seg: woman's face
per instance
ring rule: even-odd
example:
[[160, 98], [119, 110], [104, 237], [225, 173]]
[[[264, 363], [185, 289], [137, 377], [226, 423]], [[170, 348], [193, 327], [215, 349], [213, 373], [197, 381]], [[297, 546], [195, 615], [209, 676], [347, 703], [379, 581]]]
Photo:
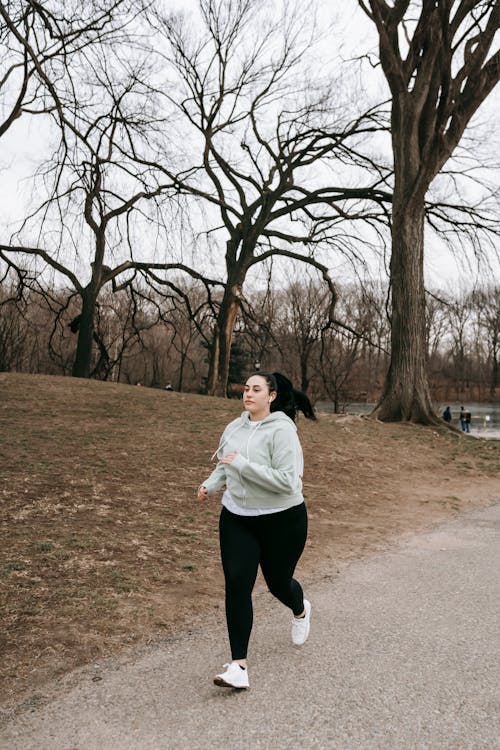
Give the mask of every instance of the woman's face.
[[274, 391], [270, 392], [268, 383], [264, 377], [257, 375], [253, 375], [246, 382], [243, 396], [243, 400], [245, 408], [250, 414], [252, 419], [262, 419], [270, 413], [270, 405], [276, 394]]

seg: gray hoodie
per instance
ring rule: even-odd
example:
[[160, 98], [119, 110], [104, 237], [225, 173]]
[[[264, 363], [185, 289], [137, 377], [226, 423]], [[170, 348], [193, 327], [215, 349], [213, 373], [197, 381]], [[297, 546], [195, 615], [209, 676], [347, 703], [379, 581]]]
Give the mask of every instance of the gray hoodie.
[[[240, 417], [228, 424], [222, 435], [219, 446], [215, 454], [219, 460], [217, 466], [207, 480], [202, 483], [207, 489], [209, 495], [213, 494], [225, 485], [229, 491], [235, 503], [243, 508], [267, 509], [272, 508], [286, 508], [301, 504], [303, 500], [302, 489], [303, 455], [294, 422], [281, 411], [273, 412], [253, 428], [251, 424], [249, 412], [244, 411]], [[230, 465], [221, 464], [220, 458], [235, 450], [239, 453]]]

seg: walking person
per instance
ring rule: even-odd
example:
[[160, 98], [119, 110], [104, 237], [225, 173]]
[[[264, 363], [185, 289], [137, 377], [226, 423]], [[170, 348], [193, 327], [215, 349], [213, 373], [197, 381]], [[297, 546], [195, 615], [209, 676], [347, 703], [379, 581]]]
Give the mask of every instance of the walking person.
[[203, 500], [225, 486], [219, 525], [221, 557], [225, 580], [226, 618], [232, 659], [214, 679], [216, 686], [248, 689], [247, 650], [253, 623], [252, 593], [259, 565], [270, 592], [293, 612], [291, 640], [298, 647], [307, 641], [310, 626], [311, 604], [304, 597], [300, 583], [292, 577], [305, 545], [307, 534], [307, 513], [302, 492], [303, 457], [295, 423], [297, 409], [310, 419], [316, 419], [310, 400], [283, 375], [260, 372], [248, 377], [243, 396], [245, 411], [225, 428], [216, 454], [218, 461], [215, 471], [199, 486], [198, 499]]
[[460, 413], [460, 422], [462, 431], [465, 432], [470, 433], [471, 417], [471, 413], [462, 406]]

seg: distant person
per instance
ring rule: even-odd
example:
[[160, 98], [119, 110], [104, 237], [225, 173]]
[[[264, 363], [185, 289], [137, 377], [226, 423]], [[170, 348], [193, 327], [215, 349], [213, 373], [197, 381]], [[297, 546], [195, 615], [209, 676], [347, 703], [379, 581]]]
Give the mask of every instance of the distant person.
[[442, 417], [445, 422], [449, 424], [452, 420], [452, 416], [450, 408], [450, 406], [447, 406], [444, 411]]
[[471, 413], [470, 411], [466, 411], [465, 422], [466, 420], [466, 432], [470, 433], [471, 429]]
[[460, 420], [461, 428], [463, 432], [470, 433], [471, 417], [471, 412], [466, 410], [462, 405], [460, 413]]
[[291, 642], [300, 647], [309, 636], [311, 604], [304, 597], [300, 583], [292, 577], [305, 545], [307, 534], [307, 513], [302, 492], [303, 455], [294, 421], [298, 409], [309, 419], [316, 419], [308, 396], [294, 389], [289, 380], [279, 373], [258, 372], [247, 379], [243, 396], [246, 411], [226, 427], [217, 450], [218, 463], [214, 471], [198, 488], [198, 499], [205, 500], [225, 485], [219, 526], [221, 555], [225, 581], [226, 618], [232, 659], [214, 679], [216, 686], [243, 689], [250, 687], [247, 669], [247, 652], [253, 621], [252, 594], [259, 566], [271, 593], [293, 612]]
[[166, 384], [165, 389], [165, 390], [169, 391], [173, 391], [174, 389], [171, 383], [170, 382]]

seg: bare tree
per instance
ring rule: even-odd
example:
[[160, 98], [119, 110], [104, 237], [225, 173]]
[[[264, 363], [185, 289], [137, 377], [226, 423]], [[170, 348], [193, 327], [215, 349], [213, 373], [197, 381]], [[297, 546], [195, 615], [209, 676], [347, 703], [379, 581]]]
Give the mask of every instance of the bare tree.
[[14, 286], [10, 285], [5, 275], [0, 284], [0, 371], [19, 370], [25, 370], [25, 363], [26, 341], [29, 334], [29, 322], [25, 315], [26, 307], [26, 301], [21, 294], [17, 293]]
[[[361, 138], [382, 128], [380, 112], [374, 110], [360, 114], [352, 107], [349, 113], [336, 107], [334, 93], [318, 78], [318, 86], [307, 73], [306, 58], [313, 39], [303, 33], [307, 16], [287, 12], [277, 18], [275, 12], [249, 0], [199, 0], [203, 33], [196, 40], [193, 27], [174, 17], [156, 14], [156, 25], [168, 47], [164, 62], [172, 66], [173, 81], [169, 78], [161, 94], [178, 109], [183, 134], [184, 168], [173, 172], [170, 166], [144, 159], [144, 165], [160, 169], [174, 183], [181, 194], [190, 195], [205, 204], [209, 218], [207, 256], [218, 255], [218, 246], [223, 246], [223, 295], [217, 306], [208, 377], [208, 393], [226, 394], [233, 330], [244, 299], [244, 285], [250, 271], [271, 257], [282, 256], [317, 268], [329, 289], [333, 306], [336, 291], [326, 263], [318, 261], [316, 248], [321, 247], [356, 256], [355, 240], [344, 227], [349, 221], [362, 220], [376, 227], [385, 219], [384, 204], [390, 202], [390, 195], [385, 189], [385, 172], [362, 153]], [[351, 165], [351, 172], [341, 185], [345, 162]], [[355, 175], [361, 187], [352, 186]]]
[[453, 301], [449, 300], [445, 312], [445, 318], [448, 324], [448, 329], [450, 340], [450, 355], [453, 363], [456, 395], [456, 399], [463, 398], [470, 387], [470, 351], [471, 339], [470, 335], [473, 316], [470, 295], [462, 291]]
[[426, 329], [428, 356], [428, 366], [431, 392], [441, 401], [449, 398], [448, 391], [449, 379], [448, 375], [449, 361], [445, 353], [447, 349], [447, 344], [449, 337], [448, 307], [450, 302], [437, 291], [433, 292], [428, 291], [426, 297]]
[[376, 282], [365, 278], [361, 283], [359, 297], [357, 319], [360, 332], [364, 333], [360, 343], [361, 347], [359, 362], [360, 371], [364, 374], [359, 390], [359, 398], [364, 398], [371, 401], [376, 399], [380, 393], [382, 384], [387, 368], [390, 346], [390, 327], [387, 314], [387, 286], [385, 282]]
[[[20, 285], [40, 292], [39, 275], [49, 269], [72, 286], [71, 299], [80, 298], [80, 310], [71, 322], [71, 330], [79, 336], [72, 370], [74, 376], [86, 377], [109, 371], [109, 355], [96, 327], [96, 316], [99, 294], [109, 285], [115, 290], [123, 290], [130, 286], [133, 275], [150, 273], [153, 268], [184, 270], [181, 264], [146, 261], [154, 252], [136, 244], [145, 224], [156, 226], [161, 209], [157, 203], [153, 216], [144, 207], [146, 203], [156, 201], [171, 185], [158, 182], [148, 169], [134, 162], [134, 152], [140, 140], [147, 139], [148, 129], [154, 121], [154, 114], [144, 81], [150, 64], [138, 53], [129, 61], [124, 51], [137, 51], [135, 15], [140, 9], [137, 3], [133, 12], [122, 2], [120, 21], [111, 25], [99, 38], [99, 45], [82, 43], [72, 57], [65, 57], [60, 63], [59, 77], [55, 84], [31, 45], [28, 31], [23, 38], [13, 19], [9, 19], [9, 27], [19, 40], [46, 89], [46, 95], [52, 102], [51, 112], [58, 126], [59, 144], [51, 157], [43, 162], [38, 174], [40, 191], [46, 198], [28, 217], [10, 242], [0, 244], [0, 259], [17, 273]], [[93, 355], [97, 346], [97, 360], [94, 368]], [[154, 232], [149, 235], [154, 246]], [[78, 18], [78, 7], [73, 12]]]
[[[0, 17], [2, 21], [0, 29], [0, 102], [3, 119], [0, 123], [0, 138], [24, 114], [33, 115], [53, 112], [59, 108], [59, 96], [56, 92], [56, 81], [61, 77], [61, 68], [67, 66], [72, 57], [77, 55], [88, 46], [104, 43], [111, 33], [116, 33], [116, 21], [126, 5], [126, 0], [106, 0], [102, 2], [89, 1], [84, 4], [75, 2], [44, 4], [32, 1], [11, 0], [0, 3]], [[61, 124], [65, 116], [60, 110]]]
[[253, 290], [242, 302], [242, 322], [241, 338], [244, 339], [253, 371], [262, 368], [267, 370], [277, 368], [276, 360], [283, 355], [282, 344], [279, 337], [279, 328], [276, 322], [279, 320], [280, 302], [279, 296], [273, 288], [271, 282], [271, 269], [269, 269], [265, 290]]
[[377, 319], [384, 318], [383, 307], [375, 308], [376, 290], [365, 282], [359, 285], [345, 285], [341, 290], [336, 320], [324, 326], [321, 332], [321, 344], [318, 361], [318, 371], [321, 378], [323, 393], [333, 402], [335, 412], [339, 411], [347, 399], [360, 400], [368, 393], [370, 380], [373, 376], [374, 353], [388, 354], [383, 346], [384, 328], [378, 324]]
[[[210, 338], [210, 326], [213, 320], [213, 314], [206, 300], [206, 292], [202, 284], [187, 282], [180, 278], [175, 282], [176, 292], [160, 289], [150, 275], [142, 297], [143, 301], [149, 311], [150, 326], [146, 335], [140, 335], [141, 346], [150, 353], [152, 376], [150, 384], [158, 386], [170, 381], [175, 383], [176, 390], [181, 391], [185, 388], [186, 384], [195, 390], [200, 390], [202, 381], [203, 363]], [[136, 297], [134, 287], [130, 286], [128, 291]], [[142, 380], [147, 380], [147, 376], [143, 376]]]
[[478, 319], [478, 335], [475, 339], [485, 346], [489, 366], [488, 391], [491, 400], [495, 402], [500, 384], [500, 285], [491, 285], [481, 289], [475, 290], [472, 294], [472, 303]]
[[470, 1], [398, 0], [391, 5], [383, 0], [359, 0], [360, 5], [375, 25], [379, 36], [380, 61], [392, 96], [391, 128], [394, 165], [394, 190], [392, 206], [392, 252], [390, 270], [392, 293], [391, 324], [391, 362], [382, 397], [374, 413], [382, 420], [405, 420], [426, 423], [437, 422], [429, 395], [425, 325], [425, 298], [423, 273], [425, 197], [431, 183], [453, 153], [472, 117], [498, 81], [500, 73], [500, 52], [490, 54], [499, 23], [500, 6], [497, 0]]
[[[34, 291], [42, 291], [38, 281], [40, 268], [48, 267], [69, 281], [81, 301], [81, 311], [72, 324], [73, 333], [78, 331], [78, 342], [73, 369], [73, 375], [88, 377], [91, 371], [92, 346], [95, 342], [104, 356], [103, 345], [96, 333], [94, 323], [97, 298], [102, 287], [120, 273], [106, 265], [105, 253], [110, 223], [122, 217], [127, 217], [140, 201], [157, 197], [162, 186], [147, 184], [144, 174], [131, 175], [130, 163], [116, 162], [117, 142], [125, 143], [133, 153], [132, 141], [147, 117], [147, 106], [139, 115], [127, 105], [132, 97], [138, 98], [137, 69], [125, 63], [117, 70], [123, 44], [132, 40], [124, 31], [133, 24], [139, 5], [133, 10], [126, 0], [106, 0], [102, 2], [53, 4], [50, 8], [34, 2], [0, 3], [0, 15], [3, 20], [0, 51], [9, 64], [0, 83], [0, 94], [8, 114], [0, 127], [1, 136], [21, 114], [49, 113], [57, 125], [58, 142], [53, 157], [42, 164], [42, 192], [47, 198], [28, 218], [14, 240], [0, 245], [0, 258], [17, 273], [19, 284]], [[81, 282], [74, 270], [84, 234], [79, 227], [75, 232], [75, 207], [79, 201], [79, 214], [94, 236], [90, 282]], [[113, 166], [120, 174], [121, 184], [110, 176]], [[46, 246], [40, 240], [45, 234], [51, 237]], [[125, 184], [130, 194], [121, 197]], [[24, 239], [36, 233], [35, 242]]]
[[360, 338], [344, 331], [338, 331], [333, 327], [329, 327], [324, 333], [322, 339], [322, 347], [319, 359], [319, 371], [323, 392], [333, 404], [334, 412], [338, 413], [344, 409], [347, 396], [348, 383], [355, 364], [359, 358], [360, 346]]
[[308, 392], [311, 379], [314, 375], [318, 357], [322, 331], [329, 321], [329, 296], [328, 291], [317, 279], [309, 278], [305, 275], [300, 281], [296, 280], [289, 284], [279, 295], [281, 302], [277, 332], [280, 332], [282, 341], [288, 339], [288, 345], [283, 347], [285, 357], [292, 362], [297, 361], [298, 380], [302, 391]]

